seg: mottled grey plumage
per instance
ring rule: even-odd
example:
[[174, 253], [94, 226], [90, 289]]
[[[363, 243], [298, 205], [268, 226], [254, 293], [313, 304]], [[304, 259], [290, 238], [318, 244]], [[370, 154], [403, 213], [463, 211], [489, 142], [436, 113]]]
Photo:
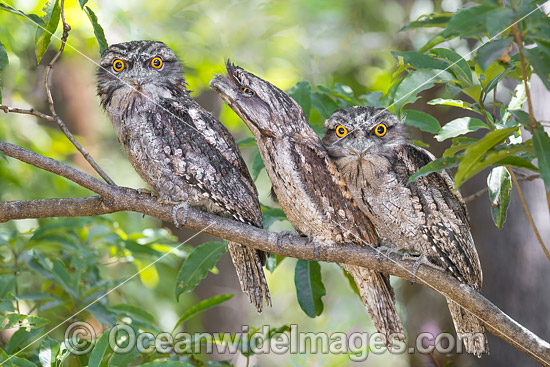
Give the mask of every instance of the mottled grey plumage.
[[[227, 63], [227, 76], [217, 76], [209, 84], [222, 98], [245, 122], [254, 136], [278, 200], [287, 217], [297, 231], [310, 237], [317, 242], [335, 246], [343, 242], [350, 242], [365, 246], [369, 244], [377, 247], [378, 241], [371, 223], [357, 208], [350, 195], [334, 164], [329, 158], [318, 137], [310, 127], [300, 106], [291, 98], [273, 85], [238, 67]], [[385, 334], [389, 343], [395, 337], [401, 340], [404, 338], [402, 325], [395, 308], [393, 292], [388, 277], [380, 273], [356, 266], [343, 265], [344, 269], [353, 276], [375, 326], [380, 332]]]
[[[173, 204], [187, 203], [214, 213], [233, 217], [238, 220], [261, 228], [263, 224], [262, 216], [256, 189], [232, 136], [220, 122], [191, 98], [187, 89], [181, 64], [173, 51], [162, 42], [152, 41], [134, 41], [110, 46], [104, 53], [97, 76], [98, 80], [97, 89], [103, 106], [108, 114], [127, 155], [137, 172], [158, 194], [161, 202]], [[229, 241], [228, 247], [244, 292], [248, 294], [251, 301], [261, 312], [264, 298], [271, 305], [270, 297], [262, 266], [267, 254]]]
[[[427, 258], [430, 262], [448, 270], [459, 279], [480, 290], [482, 283], [481, 267], [471, 234], [466, 207], [459, 193], [453, 194], [453, 181], [447, 172], [435, 173], [422, 177], [407, 185], [408, 177], [435, 158], [429, 152], [408, 142], [404, 126], [395, 116], [385, 109], [372, 107], [354, 107], [344, 110], [338, 110], [326, 122], [326, 132], [323, 143], [349, 186], [352, 195], [361, 209], [374, 225], [384, 245]], [[478, 356], [488, 351], [484, 328], [480, 320], [448, 299], [449, 308], [458, 334], [475, 337], [464, 340], [467, 351]]]

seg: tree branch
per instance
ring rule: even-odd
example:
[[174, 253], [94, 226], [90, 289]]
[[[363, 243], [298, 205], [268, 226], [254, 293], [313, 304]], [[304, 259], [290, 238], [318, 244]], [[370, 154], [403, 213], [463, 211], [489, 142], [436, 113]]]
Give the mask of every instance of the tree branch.
[[[172, 206], [159, 204], [156, 199], [129, 188], [108, 185], [83, 172], [77, 170], [62, 163], [0, 140], [0, 151], [7, 155], [69, 179], [76, 183], [101, 195], [93, 197], [0, 202], [0, 223], [16, 219], [99, 215], [122, 211], [134, 211], [168, 222], [172, 221]], [[320, 246], [297, 234], [284, 237], [286, 242], [280, 244], [278, 234], [190, 208], [185, 226], [196, 231], [202, 230], [212, 235], [276, 254], [302, 259], [351, 264], [365, 267], [410, 280], [415, 261], [403, 260], [399, 254], [391, 254], [380, 259], [376, 250], [368, 246], [362, 247], [351, 244], [344, 244], [336, 246]], [[449, 274], [430, 267], [420, 267], [416, 275], [417, 282], [431, 288], [453, 300], [483, 320], [489, 331], [500, 337], [544, 366], [550, 366], [550, 345], [512, 319], [479, 293], [467, 285], [461, 283]]]

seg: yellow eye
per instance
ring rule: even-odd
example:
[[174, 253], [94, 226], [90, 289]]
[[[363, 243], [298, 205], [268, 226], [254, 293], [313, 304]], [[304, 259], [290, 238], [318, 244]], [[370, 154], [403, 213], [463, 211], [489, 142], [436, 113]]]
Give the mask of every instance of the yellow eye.
[[380, 124], [379, 124], [375, 127], [374, 131], [377, 136], [381, 137], [385, 135], [387, 131], [387, 126], [382, 123]]
[[245, 94], [250, 96], [254, 95], [254, 90], [253, 92], [250, 88], [244, 87], [241, 88], [241, 89]]
[[348, 131], [343, 125], [338, 125], [336, 129], [336, 135], [341, 138], [347, 135]]
[[119, 72], [123, 70], [125, 67], [125, 65], [123, 61], [119, 59], [116, 59], [113, 63], [112, 65], [113, 69], [115, 72]]
[[151, 60], [151, 66], [156, 69], [160, 69], [162, 67], [163, 63], [162, 59], [160, 57], [156, 57]]

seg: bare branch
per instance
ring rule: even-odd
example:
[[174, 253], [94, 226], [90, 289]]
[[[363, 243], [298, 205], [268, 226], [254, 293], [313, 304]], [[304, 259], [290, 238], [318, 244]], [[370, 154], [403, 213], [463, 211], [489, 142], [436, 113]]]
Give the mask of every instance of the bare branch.
[[[0, 141], [0, 151], [7, 155], [67, 178], [101, 195], [85, 198], [32, 200], [26, 201], [0, 202], [0, 223], [16, 219], [53, 217], [82, 216], [105, 214], [121, 211], [134, 211], [168, 222], [172, 221], [172, 207], [160, 204], [152, 197], [128, 188], [108, 185], [83, 172], [79, 171], [64, 164], [14, 145]], [[202, 230], [212, 235], [276, 254], [302, 259], [351, 264], [366, 267], [405, 279], [410, 280], [415, 261], [404, 260], [397, 253], [381, 259], [372, 247], [345, 244], [330, 247], [312, 243], [306, 238], [297, 235], [285, 237], [285, 241], [281, 247], [276, 233], [250, 226], [191, 208], [185, 226], [196, 231]], [[544, 366], [550, 366], [550, 345], [509, 317], [493, 304], [472, 288], [459, 282], [449, 274], [429, 267], [421, 267], [417, 272], [417, 282], [431, 288], [453, 300], [483, 320], [489, 331], [500, 337]]]
[[49, 115], [40, 112], [33, 109], [24, 109], [11, 107], [4, 105], [0, 105], [0, 109], [4, 111], [4, 113], [14, 113], [32, 115], [45, 120], [52, 122], [56, 122], [55, 118]]
[[[474, 200], [482, 196], [488, 192], [488, 188], [487, 187], [479, 191], [464, 198], [464, 202], [469, 202]], [[536, 175], [532, 175], [518, 178], [517, 179], [518, 182], [531, 181], [541, 177], [537, 173]]]
[[63, 26], [63, 33], [61, 39], [61, 45], [59, 50], [50, 62], [45, 68], [44, 83], [49, 107], [51, 114], [49, 121], [54, 121], [69, 140], [83, 156], [97, 173], [110, 185], [115, 185], [114, 181], [110, 178], [96, 162], [82, 145], [77, 141], [61, 118], [57, 115], [52, 95], [49, 81], [53, 66], [61, 56], [64, 50], [69, 33], [71, 28], [66, 21], [64, 10], [64, 0], [61, 0], [61, 15]]

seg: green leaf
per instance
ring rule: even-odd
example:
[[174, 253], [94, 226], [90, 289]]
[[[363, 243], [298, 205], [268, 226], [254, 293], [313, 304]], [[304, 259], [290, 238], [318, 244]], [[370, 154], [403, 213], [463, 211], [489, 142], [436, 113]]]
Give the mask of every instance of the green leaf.
[[433, 55], [436, 57], [444, 59], [448, 61], [450, 66], [449, 68], [463, 81], [470, 85], [473, 83], [472, 74], [470, 67], [467, 62], [462, 56], [455, 52], [449, 49], [439, 48], [434, 48], [429, 51], [429, 54]]
[[394, 109], [397, 114], [401, 111], [402, 107], [409, 103], [413, 103], [418, 99], [417, 95], [422, 91], [433, 87], [434, 83], [439, 83], [455, 79], [451, 74], [445, 71], [435, 69], [433, 70], [420, 69], [408, 75], [400, 84], [395, 94], [393, 103]]
[[475, 59], [478, 64], [482, 70], [486, 70], [488, 66], [492, 64], [496, 60], [506, 51], [507, 51], [510, 45], [514, 41], [510, 38], [504, 38], [488, 42], [482, 46], [477, 50]]
[[458, 189], [468, 178], [472, 176], [474, 166], [476, 166], [489, 149], [493, 148], [497, 144], [504, 140], [518, 129], [516, 126], [511, 128], [491, 131], [488, 133], [480, 140], [466, 149], [463, 158], [460, 163], [455, 177], [455, 188]]
[[452, 168], [458, 166], [459, 160], [463, 157], [454, 156], [450, 157], [446, 157], [438, 158], [432, 161], [426, 165], [422, 167], [414, 174], [408, 179], [407, 184], [408, 184], [416, 180], [417, 178], [428, 175], [435, 172], [440, 172], [446, 169]]
[[530, 170], [534, 172], [540, 172], [538, 168], [532, 164], [529, 160], [515, 156], [510, 156], [500, 160], [493, 165], [498, 166], [512, 166], [520, 168], [524, 168]]
[[103, 29], [99, 23], [97, 18], [93, 11], [86, 5], [83, 9], [90, 21], [92, 25], [96, 39], [99, 45], [99, 52], [102, 56], [104, 52], [108, 47], [108, 45]]
[[449, 157], [453, 156], [458, 152], [465, 149], [469, 146], [473, 144], [478, 141], [477, 139], [466, 137], [458, 137], [453, 139], [451, 147], [450, 147], [444, 151], [443, 156], [444, 157]]
[[431, 49], [439, 44], [444, 42], [448, 40], [440, 33], [431, 38], [426, 44], [419, 49], [419, 52], [425, 52], [430, 49]]
[[207, 274], [209, 270], [213, 268], [223, 253], [227, 252], [227, 247], [225, 243], [221, 242], [206, 242], [197, 247], [191, 252], [178, 273], [175, 293], [177, 300], [182, 293], [192, 291]]
[[131, 325], [137, 328], [141, 329], [154, 331], [158, 331], [154, 325], [155, 321], [154, 316], [149, 313], [142, 308], [133, 305], [127, 304], [118, 304], [107, 309], [120, 317], [127, 317], [132, 320]]
[[257, 145], [256, 144], [256, 141], [254, 137], [248, 137], [246, 138], [241, 140], [237, 143], [240, 149], [241, 148], [248, 147]]
[[8, 356], [6, 352], [0, 348], [0, 362], [2, 362], [1, 365], [3, 367], [13, 367], [12, 359]]
[[441, 127], [437, 119], [430, 115], [424, 112], [415, 110], [406, 110], [402, 112], [406, 116], [405, 124], [409, 126], [415, 127], [423, 131], [435, 134], [439, 131]]
[[16, 279], [15, 275], [3, 275], [1, 276], [0, 277], [0, 299], [3, 299], [7, 297], [8, 293], [12, 292], [15, 286], [16, 280]]
[[449, 21], [452, 17], [454, 13], [437, 13], [439, 14], [422, 15], [416, 20], [411, 22], [399, 31], [403, 31], [409, 29], [421, 28], [432, 27], [444, 27]]
[[33, 14], [27, 14], [21, 11], [7, 5], [0, 3], [0, 10], [4, 10], [23, 17], [28, 18], [38, 25], [44, 25], [44, 22], [42, 18], [37, 15]]
[[88, 364], [88, 367], [100, 367], [101, 362], [103, 359], [109, 346], [109, 331], [111, 330], [106, 330], [97, 341], [91, 352]]
[[339, 107], [328, 95], [317, 92], [313, 92], [311, 95], [312, 107], [314, 109], [325, 119], [329, 118], [335, 110], [339, 109]]
[[437, 141], [441, 142], [447, 139], [455, 137], [479, 130], [480, 129], [488, 129], [489, 127], [482, 121], [476, 118], [467, 117], [463, 117], [451, 121], [444, 125], [440, 130], [438, 134], [434, 137]]
[[253, 181], [256, 181], [262, 169], [264, 169], [264, 162], [258, 150], [253, 160], [251, 172], [252, 177]]
[[10, 338], [8, 343], [5, 348], [7, 353], [12, 354], [17, 352], [21, 348], [28, 345], [42, 335], [44, 329], [43, 327], [32, 329], [29, 331], [23, 327], [16, 331]]
[[[195, 366], [186, 362], [178, 361], [155, 361], [153, 362], [146, 362], [148, 363], [138, 365], [137, 367], [193, 367]], [[210, 365], [206, 364], [207, 367]]]
[[60, 343], [53, 339], [48, 336], [42, 341], [40, 348], [39, 356], [39, 360], [42, 366], [43, 367], [56, 367], [57, 363], [56, 362], [57, 357], [60, 351]]
[[201, 312], [216, 306], [227, 301], [233, 297], [233, 294], [227, 294], [223, 295], [218, 295], [202, 301], [194, 305], [185, 311], [183, 315], [179, 318], [173, 329], [174, 330], [180, 325], [195, 315]]
[[322, 281], [320, 266], [318, 262], [305, 260], [298, 260], [295, 270], [295, 286], [296, 288], [298, 301], [302, 309], [309, 317], [313, 318], [320, 315], [323, 311], [323, 303], [321, 298], [326, 294], [326, 290]]
[[286, 215], [282, 209], [278, 208], [274, 208], [262, 205], [262, 212], [263, 216], [264, 226], [266, 229], [270, 227], [274, 222], [287, 220], [287, 219]]
[[360, 105], [360, 101], [355, 98], [354, 93], [351, 87], [338, 82], [334, 84], [334, 89], [330, 89], [326, 87], [322, 86], [316, 87], [323, 92], [330, 95], [337, 97], [341, 102], [346, 102], [339, 107], [344, 108], [350, 107], [353, 105]]
[[311, 108], [312, 103], [311, 102], [311, 95], [312, 89], [310, 84], [306, 81], [300, 81], [292, 87], [288, 94], [301, 106], [304, 113], [307, 119], [309, 119]]
[[538, 159], [538, 167], [540, 171], [540, 175], [544, 182], [547, 193], [550, 193], [550, 138], [543, 128], [539, 126], [535, 130], [533, 134], [533, 143], [534, 151]]
[[81, 8], [83, 8], [85, 6], [88, 1], [89, 0], [78, 0], [78, 2]]
[[508, 7], [495, 7], [491, 11], [487, 13], [487, 17], [486, 24], [488, 34], [491, 38], [495, 36], [502, 31], [507, 27], [513, 23], [514, 19], [514, 13], [512, 9]]
[[368, 93], [360, 95], [358, 98], [363, 102], [365, 102], [362, 104], [369, 106], [380, 107], [381, 103], [381, 99], [383, 95], [383, 92], [368, 92]]
[[[463, 39], [471, 37], [480, 37], [485, 28], [487, 13], [495, 9], [491, 6], [475, 6], [463, 9], [462, 9], [450, 19], [445, 29], [442, 33], [442, 37], [446, 38], [447, 40], [457, 36], [459, 36]], [[508, 26], [506, 25], [502, 27]]]
[[444, 69], [448, 66], [446, 64], [435, 59], [428, 55], [421, 53], [413, 51], [391, 51], [392, 56], [398, 61], [398, 64], [406, 68], [411, 67], [418, 69]]
[[488, 193], [491, 205], [491, 213], [493, 221], [499, 230], [501, 230], [504, 223], [506, 222], [507, 210], [510, 203], [511, 193], [511, 177], [506, 167], [500, 166], [492, 169], [487, 178]]
[[1, 41], [0, 44], [0, 103], [2, 103], [2, 97], [1, 90], [3, 87], [3, 72], [6, 67], [9, 63], [9, 61], [7, 53], [5, 48]]
[[474, 111], [471, 104], [467, 102], [460, 100], [451, 99], [437, 98], [427, 102], [427, 104], [432, 105], [444, 105], [462, 108], [468, 110]]
[[550, 90], [550, 51], [545, 52], [544, 48], [539, 46], [534, 48], [528, 49], [524, 48], [523, 51], [526, 57], [536, 73], [540, 78], [546, 87], [546, 88]]
[[[12, 356], [10, 362], [13, 362], [14, 366], [17, 367], [36, 367], [38, 366], [34, 363], [26, 359], [15, 356]], [[6, 366], [8, 365], [2, 364], [2, 366]]]
[[0, 317], [0, 330], [4, 330], [9, 329], [19, 324], [23, 327], [34, 329], [39, 328], [49, 323], [49, 320], [41, 317], [26, 315], [27, 314], [8, 313]]
[[37, 61], [39, 64], [50, 43], [52, 35], [56, 32], [60, 19], [60, 13], [61, 9], [59, 0], [48, 0], [45, 4], [42, 10], [44, 14], [42, 18], [44, 22], [44, 26], [38, 25], [35, 36], [35, 50]]

